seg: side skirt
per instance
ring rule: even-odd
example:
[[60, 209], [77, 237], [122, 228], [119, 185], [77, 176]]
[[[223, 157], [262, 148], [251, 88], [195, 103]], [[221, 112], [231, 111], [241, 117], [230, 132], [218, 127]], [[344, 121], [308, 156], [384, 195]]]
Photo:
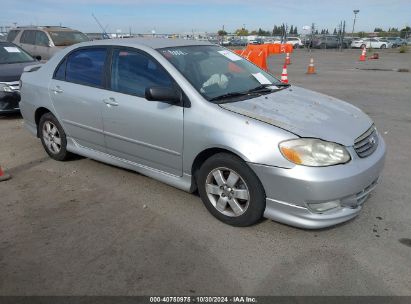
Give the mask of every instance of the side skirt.
[[82, 146], [76, 142], [73, 138], [67, 137], [67, 150], [73, 153], [92, 159], [130, 170], [134, 171], [162, 182], [187, 192], [191, 192], [192, 176], [187, 174], [183, 173], [183, 176], [178, 176], [174, 175], [149, 167], [124, 159], [102, 152], [98, 151], [88, 148]]

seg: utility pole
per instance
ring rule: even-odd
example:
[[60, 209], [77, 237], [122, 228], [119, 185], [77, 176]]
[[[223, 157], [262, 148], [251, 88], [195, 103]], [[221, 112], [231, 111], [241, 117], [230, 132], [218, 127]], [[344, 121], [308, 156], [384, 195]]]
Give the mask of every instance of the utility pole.
[[352, 36], [351, 34], [352, 38], [354, 35], [354, 31], [355, 27], [356, 19], [357, 14], [361, 11], [357, 9], [358, 10], [353, 10], [354, 15], [353, 26], [352, 31]]

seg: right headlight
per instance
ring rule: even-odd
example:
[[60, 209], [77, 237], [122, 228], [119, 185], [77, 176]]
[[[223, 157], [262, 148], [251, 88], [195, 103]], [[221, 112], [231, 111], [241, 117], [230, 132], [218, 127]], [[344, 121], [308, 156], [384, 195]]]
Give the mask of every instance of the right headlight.
[[310, 138], [302, 138], [300, 139], [295, 139], [282, 142], [279, 145], [280, 151], [286, 159], [296, 164], [301, 165], [317, 167], [347, 163], [351, 159], [350, 155], [344, 146], [331, 142]]

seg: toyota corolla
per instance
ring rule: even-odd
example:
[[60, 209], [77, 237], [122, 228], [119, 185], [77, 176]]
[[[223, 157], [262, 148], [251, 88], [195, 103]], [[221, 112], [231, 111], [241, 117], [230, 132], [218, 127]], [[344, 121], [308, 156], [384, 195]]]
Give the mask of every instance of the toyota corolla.
[[54, 159], [64, 161], [73, 153], [139, 172], [173, 186], [189, 192], [198, 191], [205, 206], [216, 218], [230, 225], [243, 226], [254, 224], [264, 217], [294, 226], [313, 229], [330, 226], [349, 220], [358, 215], [378, 180], [383, 167], [386, 150], [384, 141], [371, 119], [359, 109], [343, 101], [295, 86], [283, 84], [270, 74], [226, 49], [206, 42], [172, 39], [146, 39], [145, 38], [88, 42], [69, 47], [58, 53], [45, 64], [26, 68], [22, 80], [20, 108], [27, 128], [40, 139], [47, 153]]

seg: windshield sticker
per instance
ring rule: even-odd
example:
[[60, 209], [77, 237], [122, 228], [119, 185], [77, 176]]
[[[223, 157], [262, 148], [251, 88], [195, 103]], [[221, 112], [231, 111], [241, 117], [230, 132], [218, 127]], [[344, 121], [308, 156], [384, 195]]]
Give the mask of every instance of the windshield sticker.
[[217, 52], [229, 59], [233, 61], [237, 61], [242, 60], [242, 57], [239, 56], [234, 53], [231, 53], [233, 52], [226, 50], [222, 50], [224, 51], [219, 51]]
[[20, 50], [16, 47], [4, 47], [5, 50], [10, 53], [20, 53]]
[[272, 84], [272, 82], [267, 79], [262, 73], [254, 73], [256, 74], [252, 74], [257, 80], [258, 81], [263, 85], [268, 84]]

